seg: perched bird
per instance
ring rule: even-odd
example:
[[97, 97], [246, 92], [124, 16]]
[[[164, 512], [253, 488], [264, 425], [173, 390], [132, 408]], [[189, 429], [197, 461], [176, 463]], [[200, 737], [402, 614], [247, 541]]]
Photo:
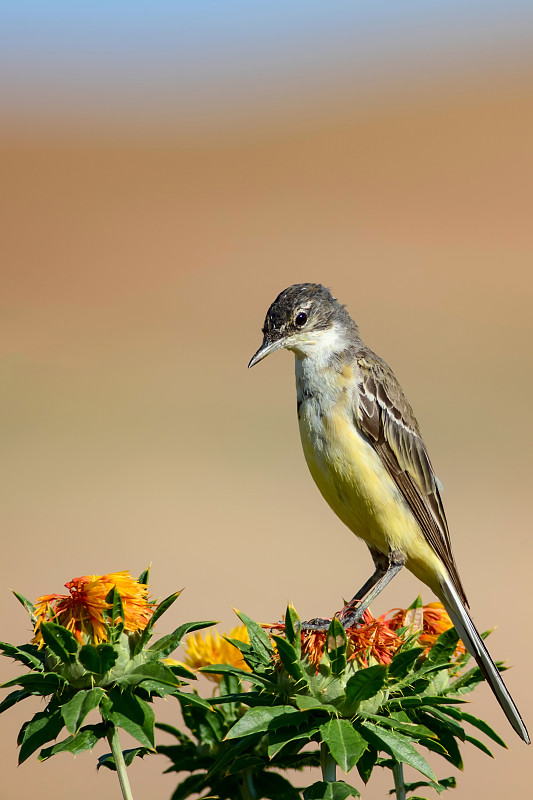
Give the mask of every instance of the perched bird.
[[268, 310], [263, 328], [263, 342], [249, 363], [250, 368], [277, 349], [294, 351], [299, 428], [306, 461], [319, 490], [333, 510], [352, 532], [367, 544], [375, 566], [373, 574], [341, 613], [340, 619], [346, 628], [354, 624], [377, 595], [404, 565], [440, 598], [467, 650], [473, 655], [513, 728], [526, 743], [530, 743], [528, 732], [495, 664], [468, 613], [468, 604], [455, 562], [439, 487], [413, 411], [390, 367], [361, 341], [358, 327], [345, 309], [321, 284], [305, 283], [291, 286], [279, 294]]

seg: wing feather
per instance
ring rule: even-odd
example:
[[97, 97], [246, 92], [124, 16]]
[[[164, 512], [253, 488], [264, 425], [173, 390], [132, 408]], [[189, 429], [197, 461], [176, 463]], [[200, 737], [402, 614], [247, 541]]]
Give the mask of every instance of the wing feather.
[[426, 539], [447, 568], [451, 579], [461, 599], [467, 604], [466, 596], [460, 580], [453, 555], [448, 527], [437, 481], [413, 411], [406, 399], [400, 386], [388, 365], [371, 351], [367, 350], [357, 358], [361, 377], [357, 405], [357, 422], [372, 444], [386, 468], [398, 487], [415, 517]]

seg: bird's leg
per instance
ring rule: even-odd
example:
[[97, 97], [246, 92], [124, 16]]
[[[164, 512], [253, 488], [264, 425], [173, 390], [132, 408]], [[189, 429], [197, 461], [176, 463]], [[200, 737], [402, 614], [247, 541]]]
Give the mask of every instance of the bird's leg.
[[[344, 627], [350, 627], [345, 625], [344, 618], [346, 618], [356, 611], [368, 594], [388, 570], [388, 561], [385, 559], [385, 566], [378, 566], [376, 563], [376, 569], [374, 573], [356, 593], [353, 598], [349, 601], [337, 615]], [[318, 630], [327, 630], [331, 621], [320, 618], [316, 618], [302, 624], [302, 629], [307, 631]], [[362, 614], [367, 606], [366, 605], [361, 613]]]
[[339, 619], [345, 630], [360, 621], [365, 611], [379, 594], [404, 565], [405, 561], [405, 556], [397, 550], [390, 551], [387, 557], [377, 551], [371, 550], [371, 554], [376, 567], [375, 572], [364, 585], [344, 607], [339, 614]]
[[[375, 571], [362, 587], [337, 615], [339, 620], [346, 630], [361, 620], [365, 611], [382, 590], [404, 565], [405, 561], [405, 556], [397, 550], [392, 551], [386, 556], [380, 552], [369, 548], [375, 565]], [[316, 618], [302, 623], [302, 631], [318, 631], [327, 630], [332, 620]]]

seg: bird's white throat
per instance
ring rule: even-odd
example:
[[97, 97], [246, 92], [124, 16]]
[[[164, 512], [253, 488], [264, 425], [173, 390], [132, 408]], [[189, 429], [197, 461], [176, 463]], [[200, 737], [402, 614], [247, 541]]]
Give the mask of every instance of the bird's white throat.
[[326, 329], [317, 330], [304, 334], [299, 334], [293, 337], [293, 341], [288, 345], [288, 349], [292, 350], [295, 354], [297, 361], [301, 360], [304, 361], [311, 359], [315, 364], [315, 368], [323, 366], [337, 353], [343, 352], [350, 343], [348, 333], [345, 327], [336, 322], [332, 326]]

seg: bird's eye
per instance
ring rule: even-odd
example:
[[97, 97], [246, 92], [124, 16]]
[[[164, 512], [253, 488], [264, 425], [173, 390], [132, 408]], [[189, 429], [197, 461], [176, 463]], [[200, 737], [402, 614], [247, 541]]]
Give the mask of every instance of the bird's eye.
[[296, 316], [294, 322], [295, 320], [295, 325], [298, 327], [303, 327], [307, 321], [308, 320], [308, 316], [306, 312], [302, 311], [300, 311]]

